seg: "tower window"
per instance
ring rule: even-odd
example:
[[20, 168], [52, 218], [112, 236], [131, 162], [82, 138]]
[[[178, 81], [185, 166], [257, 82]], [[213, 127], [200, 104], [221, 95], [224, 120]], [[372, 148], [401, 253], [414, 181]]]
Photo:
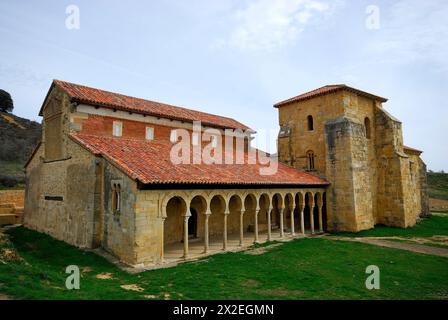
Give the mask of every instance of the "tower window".
[[308, 131], [313, 131], [314, 129], [313, 117], [310, 114], [307, 118], [307, 121]]
[[315, 156], [313, 151], [308, 151], [307, 154], [307, 168], [310, 172], [311, 171], [315, 170], [315, 164], [314, 162]]
[[370, 120], [367, 116], [364, 121], [365, 126], [365, 130], [366, 138], [369, 139], [371, 138], [371, 127]]

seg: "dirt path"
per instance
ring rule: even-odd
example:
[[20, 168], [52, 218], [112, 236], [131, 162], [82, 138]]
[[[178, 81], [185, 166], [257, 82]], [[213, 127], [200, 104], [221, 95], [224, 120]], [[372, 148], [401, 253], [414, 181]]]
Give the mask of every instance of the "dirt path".
[[[448, 257], [448, 248], [441, 248], [419, 244], [408, 243], [395, 241], [385, 240], [381, 238], [376, 238], [372, 237], [366, 238], [359, 238], [339, 237], [335, 237], [331, 236], [326, 239], [341, 241], [349, 241], [365, 243], [379, 246], [383, 247], [399, 249], [403, 250], [435, 256]], [[396, 239], [409, 240], [405, 238], [400, 238], [396, 237]]]

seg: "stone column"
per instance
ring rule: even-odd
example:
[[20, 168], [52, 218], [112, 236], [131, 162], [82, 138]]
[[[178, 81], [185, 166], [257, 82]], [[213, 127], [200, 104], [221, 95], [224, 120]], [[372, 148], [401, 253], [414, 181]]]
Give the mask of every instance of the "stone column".
[[300, 216], [301, 228], [301, 232], [304, 237], [305, 235], [305, 231], [304, 214], [304, 210], [305, 206], [303, 205], [300, 211]]
[[204, 233], [204, 253], [208, 253], [209, 249], [209, 219], [211, 212], [206, 212], [208, 213], [205, 213]]
[[162, 227], [161, 238], [161, 245], [160, 258], [160, 262], [163, 263], [164, 261], [164, 223], [166, 219], [166, 217], [162, 217], [161, 219], [162, 223], [161, 222]]
[[259, 210], [255, 209], [255, 213], [254, 226], [254, 243], [259, 243], [258, 232], [258, 215], [261, 210]]
[[240, 216], [240, 237], [239, 246], [243, 246], [244, 236], [244, 213], [246, 213], [242, 210], [241, 209]]
[[280, 208], [279, 210], [280, 220], [280, 238], [284, 238], [284, 208]]
[[291, 235], [294, 236], [295, 236], [295, 228], [294, 213], [295, 209], [294, 207], [290, 209], [291, 211], [290, 217], [291, 227]]
[[187, 259], [189, 255], [188, 240], [188, 221], [190, 217], [191, 216], [184, 216], [184, 253], [183, 258], [186, 259]]
[[322, 209], [322, 205], [319, 205], [318, 207], [318, 211], [319, 227], [319, 232], [323, 233], [323, 226]]
[[267, 212], [267, 221], [268, 227], [267, 225], [268, 230], [267, 235], [267, 241], [271, 241], [272, 240], [271, 223], [271, 213], [273, 209], [274, 208], [269, 208]]
[[223, 237], [223, 250], [227, 250], [227, 218], [230, 213], [231, 212], [224, 212], [224, 220]]
[[315, 205], [313, 204], [314, 205], [310, 205], [310, 214], [311, 230], [311, 234], [314, 234], [315, 233], [314, 228], [314, 209]]

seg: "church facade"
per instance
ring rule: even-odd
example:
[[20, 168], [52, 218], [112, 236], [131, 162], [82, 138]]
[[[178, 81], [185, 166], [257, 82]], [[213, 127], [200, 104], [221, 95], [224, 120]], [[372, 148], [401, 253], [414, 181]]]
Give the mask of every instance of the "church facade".
[[257, 242], [306, 236], [327, 231], [359, 231], [381, 224], [405, 227], [414, 225], [419, 217], [427, 213], [426, 168], [420, 157], [421, 152], [403, 145], [400, 122], [387, 113], [382, 106], [384, 99], [344, 85], [324, 87], [276, 104], [281, 128], [278, 139], [278, 159], [272, 172], [266, 171], [268, 165], [277, 159], [250, 147], [254, 130], [232, 119], [56, 80], [52, 84], [39, 113], [43, 118], [42, 140], [26, 164], [25, 225], [82, 248], [103, 248], [128, 265], [158, 265], [228, 250], [240, 249]]

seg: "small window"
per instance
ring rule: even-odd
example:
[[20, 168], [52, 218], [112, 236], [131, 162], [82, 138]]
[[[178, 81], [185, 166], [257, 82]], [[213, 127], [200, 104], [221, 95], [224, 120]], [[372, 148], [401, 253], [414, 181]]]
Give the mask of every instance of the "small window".
[[307, 123], [308, 131], [313, 131], [314, 129], [313, 117], [310, 114], [307, 118]]
[[313, 171], [315, 170], [315, 166], [314, 159], [315, 161], [315, 156], [313, 151], [308, 151], [307, 154], [307, 168], [309, 171]]
[[172, 143], [176, 143], [178, 139], [177, 132], [177, 130], [172, 130], [170, 134], [170, 140]]
[[146, 140], [153, 140], [154, 138], [154, 128], [150, 127], [146, 127]]
[[217, 142], [218, 140], [216, 136], [211, 136], [211, 143], [213, 148], [216, 148], [217, 146]]
[[114, 121], [113, 124], [113, 136], [119, 137], [122, 136], [122, 122], [120, 121]]
[[116, 213], [120, 211], [121, 207], [121, 185], [119, 184], [115, 184], [113, 185], [112, 196], [112, 209], [114, 213]]
[[194, 132], [192, 135], [192, 145], [196, 146], [199, 145], [199, 136], [197, 132]]
[[365, 126], [365, 130], [366, 138], [369, 139], [371, 138], [371, 129], [370, 120], [367, 116], [364, 121]]

